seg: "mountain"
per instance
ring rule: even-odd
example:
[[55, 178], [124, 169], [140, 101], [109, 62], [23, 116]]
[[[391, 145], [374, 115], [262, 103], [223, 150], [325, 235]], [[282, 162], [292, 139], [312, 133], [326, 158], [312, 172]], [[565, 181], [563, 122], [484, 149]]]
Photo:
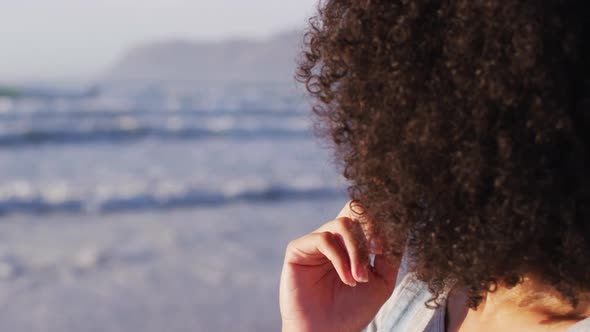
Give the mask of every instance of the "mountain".
[[0, 97], [17, 97], [22, 93], [16, 88], [5, 86], [1, 86], [0, 84]]
[[107, 81], [192, 81], [209, 82], [284, 82], [293, 79], [294, 72], [301, 42], [301, 34], [296, 32], [286, 32], [262, 41], [246, 40], [231, 40], [215, 42], [183, 41], [176, 40], [156, 42], [138, 46], [130, 50], [124, 57], [111, 68], [105, 77]]

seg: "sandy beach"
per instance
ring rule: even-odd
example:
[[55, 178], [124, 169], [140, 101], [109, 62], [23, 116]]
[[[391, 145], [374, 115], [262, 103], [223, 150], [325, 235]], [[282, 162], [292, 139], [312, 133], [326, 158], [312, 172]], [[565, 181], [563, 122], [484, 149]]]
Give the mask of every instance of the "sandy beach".
[[277, 289], [284, 248], [290, 239], [303, 234], [332, 217], [345, 202], [345, 198], [317, 201], [286, 201], [273, 204], [238, 204], [226, 206], [222, 215], [217, 208], [181, 209], [172, 211], [90, 216], [84, 220], [66, 215], [55, 215], [42, 217], [16, 216], [5, 218], [0, 225], [0, 328], [4, 331], [32, 332], [49, 331], [111, 331], [177, 332], [187, 331], [278, 331], [280, 324]]

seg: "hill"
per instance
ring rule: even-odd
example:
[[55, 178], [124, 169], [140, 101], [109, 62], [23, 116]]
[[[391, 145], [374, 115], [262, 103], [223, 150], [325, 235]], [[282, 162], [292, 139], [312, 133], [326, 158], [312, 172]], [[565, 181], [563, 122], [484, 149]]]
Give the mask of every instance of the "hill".
[[105, 78], [108, 81], [163, 81], [240, 82], [254, 81], [259, 82], [284, 82], [293, 79], [301, 37], [300, 33], [294, 32], [290, 32], [277, 35], [263, 41], [245, 40], [231, 40], [215, 42], [183, 41], [175, 40], [156, 42], [138, 46], [132, 49], [110, 69]]

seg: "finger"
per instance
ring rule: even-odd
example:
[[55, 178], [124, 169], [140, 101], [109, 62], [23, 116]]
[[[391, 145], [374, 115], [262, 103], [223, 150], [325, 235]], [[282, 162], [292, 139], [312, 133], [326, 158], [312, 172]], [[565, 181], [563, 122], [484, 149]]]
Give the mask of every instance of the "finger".
[[339, 243], [335, 235], [330, 232], [322, 232], [318, 233], [312, 233], [291, 242], [287, 248], [286, 263], [299, 265], [310, 266], [325, 264], [325, 259], [329, 260], [342, 282], [352, 287], [356, 286], [356, 282], [351, 272], [350, 264], [347, 252]]
[[331, 222], [326, 224], [318, 229], [319, 232], [331, 232], [335, 234], [347, 252], [350, 261], [352, 274], [357, 282], [368, 282], [368, 252], [366, 240], [360, 224], [349, 218], [339, 218]]
[[339, 213], [337, 217], [338, 218], [344, 217], [352, 219], [361, 219], [362, 215], [364, 211], [360, 205], [354, 201], [350, 201], [346, 203], [346, 204]]
[[368, 220], [365, 215], [365, 211], [361, 205], [357, 202], [353, 201], [349, 201], [342, 209], [338, 214], [337, 219], [342, 217], [349, 218], [353, 220], [358, 222], [362, 227], [363, 233], [365, 237], [368, 244], [368, 249], [370, 253], [377, 254], [382, 254], [384, 250], [383, 249], [383, 242], [376, 232], [374, 224]]

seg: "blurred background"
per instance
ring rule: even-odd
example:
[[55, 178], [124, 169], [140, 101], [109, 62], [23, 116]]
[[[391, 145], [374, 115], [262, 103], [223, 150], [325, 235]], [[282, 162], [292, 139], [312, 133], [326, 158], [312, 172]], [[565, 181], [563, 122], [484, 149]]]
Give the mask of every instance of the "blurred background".
[[331, 151], [313, 136], [309, 100], [293, 78], [306, 18], [314, 13], [317, 0], [48, 0], [0, 0], [0, 316], [0, 331], [126, 331], [279, 331], [278, 284], [284, 248], [290, 239], [300, 236], [335, 216], [346, 201], [345, 185], [331, 160]]

